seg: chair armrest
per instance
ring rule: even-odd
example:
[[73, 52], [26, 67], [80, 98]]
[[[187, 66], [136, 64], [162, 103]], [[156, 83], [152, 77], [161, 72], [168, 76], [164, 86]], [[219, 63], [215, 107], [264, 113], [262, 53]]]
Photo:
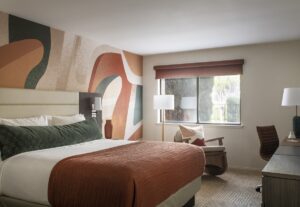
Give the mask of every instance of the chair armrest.
[[224, 145], [223, 144], [223, 141], [224, 137], [219, 137], [215, 138], [207, 139], [204, 141], [207, 142], [218, 141], [220, 146]]

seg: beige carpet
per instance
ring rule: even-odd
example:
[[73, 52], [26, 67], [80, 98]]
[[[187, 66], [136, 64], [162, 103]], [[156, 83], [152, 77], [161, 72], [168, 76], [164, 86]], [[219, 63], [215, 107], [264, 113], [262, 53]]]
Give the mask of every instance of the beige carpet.
[[256, 186], [261, 183], [261, 174], [255, 171], [237, 170], [227, 170], [226, 174], [216, 177], [204, 175], [202, 179], [202, 186], [200, 190], [196, 195], [196, 207], [260, 207], [261, 201], [261, 194], [256, 192], [255, 189]]

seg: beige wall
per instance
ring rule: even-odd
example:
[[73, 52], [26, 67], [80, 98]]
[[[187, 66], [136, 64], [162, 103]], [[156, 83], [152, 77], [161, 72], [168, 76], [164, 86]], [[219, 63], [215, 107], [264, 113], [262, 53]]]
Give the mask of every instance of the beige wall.
[[[288, 87], [300, 87], [300, 41], [292, 41], [287, 42], [233, 47], [166, 54], [153, 55], [144, 57], [144, 71], [143, 81], [144, 85], [143, 102], [144, 131], [143, 136], [145, 140], [156, 140], [160, 139], [160, 125], [156, 124], [157, 114], [153, 109], [153, 96], [156, 92], [157, 88], [157, 82], [154, 77], [153, 65], [184, 63], [233, 59], [245, 58], [244, 73], [241, 77], [241, 112], [243, 127], [213, 126], [206, 125], [205, 128], [206, 137], [225, 136], [225, 144], [228, 155], [229, 166], [242, 168], [261, 169], [266, 163], [259, 158], [259, 142], [256, 130], [256, 125], [263, 125], [274, 124], [276, 127], [281, 140], [288, 134], [292, 127], [292, 119], [296, 110], [292, 107], [281, 107], [281, 101], [283, 88]], [[168, 141], [172, 141], [174, 134], [178, 127], [175, 125], [167, 125], [165, 134]]]

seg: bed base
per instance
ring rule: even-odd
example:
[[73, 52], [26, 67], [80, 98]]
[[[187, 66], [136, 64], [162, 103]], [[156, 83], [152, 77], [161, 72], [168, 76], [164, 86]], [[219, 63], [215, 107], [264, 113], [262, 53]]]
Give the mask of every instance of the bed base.
[[[182, 205], [184, 207], [191, 207], [195, 206], [195, 195], [199, 190], [201, 186], [201, 176], [194, 180], [184, 186], [164, 201], [156, 207], [167, 207], [165, 206], [173, 207], [177, 207]], [[22, 200], [2, 195], [0, 197], [0, 207], [50, 207], [49, 205], [45, 205]]]
[[17, 199], [4, 196], [0, 196], [0, 207], [50, 207], [45, 205], [29, 202]]
[[[0, 196], [0, 207], [51, 207], [49, 206], [43, 205], [29, 202], [16, 199], [4, 196]], [[195, 205], [195, 196], [194, 196], [182, 207], [194, 207]]]
[[194, 196], [182, 207], [194, 207], [195, 205], [195, 196]]
[[[156, 207], [176, 207], [180, 206], [187, 207], [191, 207], [195, 206], [195, 195], [199, 190], [201, 186], [201, 176], [200, 176], [184, 186], [164, 201]], [[2, 195], [0, 197], [0, 207], [50, 207], [49, 205], [45, 205], [22, 200]]]

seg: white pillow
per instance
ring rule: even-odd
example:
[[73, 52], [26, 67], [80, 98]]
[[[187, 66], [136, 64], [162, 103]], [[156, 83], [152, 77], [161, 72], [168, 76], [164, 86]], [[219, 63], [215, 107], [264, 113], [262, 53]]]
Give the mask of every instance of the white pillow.
[[198, 138], [199, 139], [204, 139], [204, 130], [202, 125], [197, 126], [193, 127], [191, 127], [183, 125], [179, 125], [180, 130], [183, 138], [191, 138], [191, 141], [193, 141]]
[[48, 116], [49, 125], [57, 126], [62, 125], [66, 125], [76, 123], [82, 121], [86, 120], [85, 119], [84, 115], [82, 114], [74, 114], [76, 115], [68, 116], [54, 116], [50, 117]]
[[0, 124], [14, 126], [48, 126], [48, 121], [46, 116], [40, 116], [36, 117], [23, 118], [13, 119], [8, 119], [0, 118]]

